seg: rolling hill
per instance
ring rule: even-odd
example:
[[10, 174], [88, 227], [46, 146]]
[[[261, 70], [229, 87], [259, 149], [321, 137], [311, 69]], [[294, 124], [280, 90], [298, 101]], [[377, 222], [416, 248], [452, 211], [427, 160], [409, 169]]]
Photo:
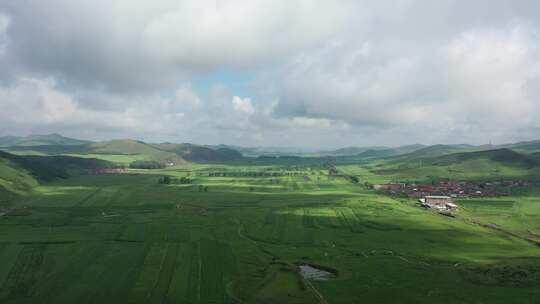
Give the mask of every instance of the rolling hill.
[[207, 147], [184, 143], [185, 144], [178, 144], [164, 143], [162, 144], [154, 144], [153, 146], [158, 149], [169, 152], [174, 153], [186, 160], [196, 162], [226, 162], [230, 161], [239, 160], [243, 158], [242, 154], [235, 150], [228, 148], [220, 148], [214, 149]]
[[531, 141], [521, 142], [513, 144], [503, 145], [500, 147], [508, 148], [520, 152], [529, 153], [540, 152], [540, 140], [535, 140], [537, 141]]
[[125, 155], [141, 155], [139, 154], [150, 155], [159, 154], [161, 151], [152, 146], [140, 141], [126, 139], [124, 140], [115, 140], [98, 142], [75, 145], [50, 144], [46, 145], [24, 146], [19, 145], [6, 147], [6, 150], [13, 151], [33, 151], [50, 155], [57, 154], [77, 153], [84, 154], [102, 154]]
[[47, 155], [68, 155], [89, 158], [99, 158], [113, 161], [121, 159], [125, 162], [129, 163], [130, 161], [137, 160], [155, 161], [167, 163], [181, 164], [186, 163], [184, 159], [174, 153], [161, 150], [153, 146], [140, 141], [127, 139], [125, 140], [115, 140], [91, 143], [80, 145], [52, 145], [30, 146], [14, 146], [5, 148], [5, 151], [23, 154], [30, 154], [35, 153]]
[[467, 161], [482, 160], [488, 160], [503, 165], [530, 169], [539, 166], [540, 162], [535, 158], [529, 155], [519, 153], [510, 149], [502, 148], [504, 149], [500, 149], [463, 153], [445, 155], [434, 159], [432, 162], [433, 165], [447, 165], [459, 163]]
[[[437, 149], [431, 149], [424, 153], [413, 153], [395, 158], [390, 158], [370, 166], [370, 170], [382, 174], [395, 176], [396, 179], [418, 179], [441, 178], [461, 179], [480, 178], [490, 179], [524, 177], [537, 175], [540, 168], [540, 159], [534, 155], [524, 154], [508, 149], [498, 149], [482, 151], [477, 151], [453, 153], [433, 156], [433, 154], [446, 152], [452, 150], [445, 147], [437, 147]], [[427, 156], [420, 156], [423, 154]]]
[[132, 140], [112, 140], [114, 141], [100, 142], [77, 146], [46, 145], [42, 146], [18, 146], [6, 148], [7, 151], [13, 152], [24, 153], [35, 152], [48, 155], [57, 155], [68, 154], [78, 156], [90, 155], [99, 158], [106, 158], [107, 155], [126, 156], [128, 160], [130, 156], [139, 160], [155, 161], [178, 164], [183, 164], [187, 161], [198, 162], [223, 162], [241, 159], [243, 157], [241, 153], [235, 150], [224, 148], [213, 149], [211, 148], [189, 144], [148, 144], [143, 142]]
[[392, 162], [400, 162], [418, 160], [428, 157], [433, 157], [473, 150], [475, 149], [471, 146], [459, 145], [443, 145], [439, 144], [420, 148], [411, 152], [407, 153], [400, 154], [388, 159]]
[[147, 155], [153, 155], [160, 154], [164, 151], [159, 150], [152, 146], [141, 141], [127, 139], [121, 140], [115, 140], [99, 142], [93, 143], [85, 146], [87, 153], [103, 154], [132, 155], [140, 154]]
[[349, 147], [346, 147], [330, 151], [323, 151], [319, 153], [322, 156], [347, 156], [358, 155], [368, 151], [377, 151], [386, 150], [390, 149], [388, 147], [380, 146], [372, 146], [360, 147], [353, 146]]
[[110, 167], [111, 163], [101, 160], [86, 158], [80, 158], [65, 156], [20, 156], [0, 151], [0, 187], [5, 192], [20, 194], [29, 192], [32, 188], [38, 185], [42, 182], [46, 182], [61, 178], [66, 178], [72, 175], [81, 173], [85, 171], [97, 168]]
[[78, 145], [82, 145], [90, 143], [90, 141], [81, 140], [72, 138], [65, 137], [58, 134], [48, 134], [46, 135], [33, 135], [22, 137], [12, 136], [8, 136], [0, 137], [0, 146], [6, 147], [13, 146], [32, 146], [55, 145], [61, 145], [65, 146]]
[[403, 146], [393, 148], [378, 149], [372, 150], [367, 150], [361, 153], [354, 155], [361, 159], [369, 159], [382, 158], [402, 155], [414, 152], [425, 147], [425, 146], [418, 144], [413, 145]]

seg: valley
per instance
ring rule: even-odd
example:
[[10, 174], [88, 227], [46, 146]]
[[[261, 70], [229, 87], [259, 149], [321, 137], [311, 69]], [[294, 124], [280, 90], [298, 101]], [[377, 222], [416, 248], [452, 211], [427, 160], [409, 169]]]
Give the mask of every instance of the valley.
[[[84, 154], [40, 153], [38, 148], [14, 155], [3, 152], [1, 156], [0, 243], [0, 300], [4, 303], [277, 303], [392, 303], [398, 293], [401, 303], [509, 303], [518, 296], [524, 303], [535, 303], [540, 296], [540, 246], [534, 242], [540, 235], [540, 199], [539, 170], [534, 155], [508, 150], [489, 152], [458, 152], [420, 158], [413, 154], [365, 159], [355, 156], [324, 157], [230, 158], [236, 153], [227, 152], [226, 160], [207, 159], [222, 151], [191, 147], [192, 156], [175, 152], [179, 147], [170, 145], [157, 154], [150, 144], [138, 143]], [[451, 218], [421, 207], [415, 198], [389, 195], [372, 189], [368, 185], [393, 182], [472, 181], [495, 181], [502, 180], [527, 180], [530, 186], [516, 189], [508, 196], [464, 198], [455, 200], [460, 209]], [[136, 160], [160, 160], [161, 152], [167, 161], [174, 157], [182, 161], [156, 169], [130, 169], [125, 166]], [[328, 279], [320, 280], [302, 277], [300, 265], [312, 265], [333, 273]], [[122, 172], [106, 170], [96, 175], [95, 168], [125, 168]], [[56, 151], [69, 148], [57, 146]]]

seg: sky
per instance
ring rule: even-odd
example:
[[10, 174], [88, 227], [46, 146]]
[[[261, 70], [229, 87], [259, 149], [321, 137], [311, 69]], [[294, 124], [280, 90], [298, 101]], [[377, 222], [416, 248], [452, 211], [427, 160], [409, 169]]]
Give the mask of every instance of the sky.
[[502, 143], [540, 139], [540, 1], [466, 0], [395, 0], [391, 1], [327, 0], [155, 0], [151, 1], [129, 0], [0, 0], [0, 136], [54, 133], [91, 140], [131, 138], [154, 142], [185, 142], [250, 146], [280, 146], [330, 148], [347, 146], [467, 143], [471, 144]]

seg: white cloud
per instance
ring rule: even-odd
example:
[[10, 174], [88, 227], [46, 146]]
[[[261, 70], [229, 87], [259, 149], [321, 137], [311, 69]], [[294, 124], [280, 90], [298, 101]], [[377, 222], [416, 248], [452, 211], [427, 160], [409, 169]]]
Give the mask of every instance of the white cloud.
[[[480, 0], [465, 4], [449, 0], [431, 2], [411, 0], [392, 2], [295, 0], [291, 1], [257, 0], [253, 1], [137, 0], [0, 1], [0, 125], [2, 133], [68, 130], [72, 135], [92, 133], [95, 137], [142, 137], [180, 141], [313, 145], [382, 144], [420, 142], [478, 142], [490, 137], [498, 142], [536, 138], [540, 126], [540, 52], [539, 39], [540, 1]], [[231, 70], [255, 76], [256, 81], [240, 88], [226, 73]], [[225, 71], [221, 85], [196, 83], [210, 71]]]
[[16, 85], [5, 88], [0, 88], [0, 100], [2, 104], [2, 111], [0, 114], [2, 129], [15, 130], [20, 127], [24, 127], [30, 124], [38, 130], [44, 127], [82, 127], [99, 125], [100, 128], [121, 129], [140, 127], [135, 114], [128, 109], [121, 112], [102, 112], [89, 110], [79, 107], [76, 100], [56, 88], [53, 80], [49, 79], [35, 79], [19, 79]]
[[306, 117], [295, 117], [293, 118], [292, 119], [292, 123], [297, 126], [311, 128], [327, 128], [331, 127], [331, 121], [327, 119], [308, 118]]
[[248, 115], [254, 114], [255, 110], [253, 106], [250, 98], [241, 98], [237, 96], [234, 96], [231, 101], [233, 106], [236, 111], [244, 113]]
[[[511, 134], [524, 134], [523, 129], [534, 130], [540, 111], [540, 96], [531, 89], [540, 81], [540, 47], [537, 30], [526, 23], [515, 22], [500, 28], [475, 28], [453, 35], [442, 45], [419, 44], [412, 53], [408, 50], [401, 52], [389, 50], [384, 42], [375, 40], [355, 43], [331, 42], [317, 51], [302, 54], [273, 76], [274, 79], [284, 79], [278, 85], [281, 97], [276, 109], [276, 114], [283, 117], [299, 117], [337, 120], [361, 127], [376, 126], [379, 133], [394, 132], [396, 127], [415, 130], [419, 141], [424, 141], [426, 133], [436, 134], [440, 141], [451, 135], [466, 141], [481, 140], [490, 134], [501, 136], [500, 140], [512, 140]], [[530, 138], [532, 133], [526, 132]]]
[[162, 14], [155, 15], [150, 18], [142, 33], [143, 41], [146, 50], [159, 61], [171, 62], [197, 67], [209, 67], [233, 64], [243, 66], [251, 66], [263, 60], [275, 61], [276, 57], [321, 41], [341, 29], [352, 15], [351, 1], [325, 2], [317, 3], [317, 10], [312, 1], [284, 1], [280, 2], [265, 0], [246, 1], [236, 0], [221, 2], [205, 1], [182, 1]]
[[225, 67], [261, 67], [266, 62], [277, 62], [283, 57], [321, 42], [344, 28], [352, 16], [354, 1], [347, 0], [319, 3], [307, 0], [296, 0], [279, 2], [268, 0], [241, 1], [187, 0], [182, 1], [160, 0], [153, 1], [109, 0], [84, 1], [70, 0], [28, 0], [23, 3], [13, 2], [0, 4], [0, 11], [5, 10], [12, 20], [10, 31], [11, 42], [7, 50], [13, 58], [27, 70], [56, 77], [68, 84], [106, 89], [110, 91], [144, 91], [174, 87], [179, 78], [185, 80], [193, 73], [203, 70], [213, 70]]
[[178, 102], [182, 104], [188, 105], [194, 107], [201, 105], [201, 100], [199, 96], [194, 92], [190, 83], [186, 83], [179, 86], [179, 87], [175, 92], [175, 97]]

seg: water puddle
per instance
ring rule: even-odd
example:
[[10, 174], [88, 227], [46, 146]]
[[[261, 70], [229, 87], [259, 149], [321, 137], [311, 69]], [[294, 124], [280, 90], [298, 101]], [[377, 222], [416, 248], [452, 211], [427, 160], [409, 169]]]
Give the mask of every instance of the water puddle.
[[301, 276], [306, 279], [311, 280], [318, 280], [322, 281], [330, 279], [335, 278], [335, 273], [319, 268], [315, 267], [317, 266], [304, 264], [303, 265], [299, 265], [300, 271]]

